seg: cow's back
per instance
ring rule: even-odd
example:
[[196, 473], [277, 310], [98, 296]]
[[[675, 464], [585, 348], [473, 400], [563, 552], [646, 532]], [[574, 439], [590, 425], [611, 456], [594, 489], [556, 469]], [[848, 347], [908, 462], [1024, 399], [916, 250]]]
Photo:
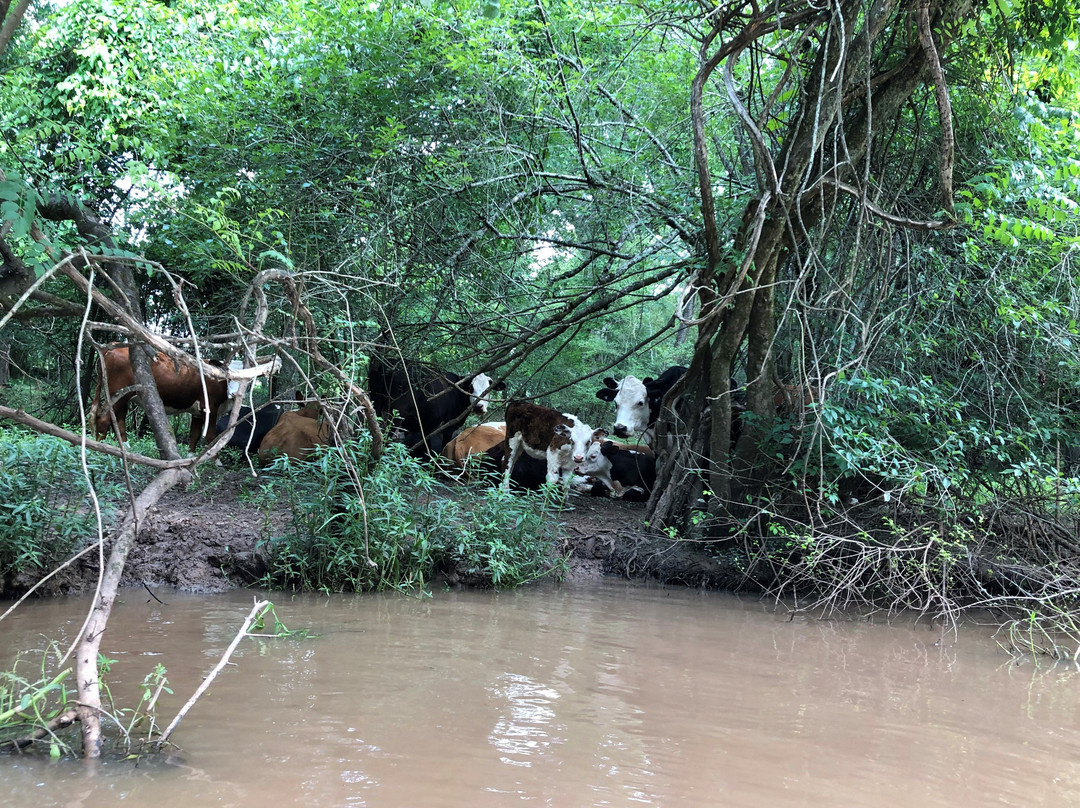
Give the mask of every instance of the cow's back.
[[491, 449], [501, 444], [505, 438], [505, 428], [483, 424], [465, 430], [451, 440], [443, 449], [444, 456], [460, 465], [464, 465], [470, 456], [486, 453]]
[[108, 349], [102, 356], [109, 397], [115, 395], [119, 390], [134, 385], [134, 374], [130, 359], [130, 347], [125, 345]]
[[574, 424], [569, 418], [548, 407], [521, 401], [513, 401], [508, 404], [506, 411], [506, 435], [508, 439], [520, 435], [526, 446], [534, 450], [545, 450], [551, 446], [555, 436], [555, 426], [560, 424], [570, 427]]
[[306, 460], [316, 446], [329, 444], [329, 426], [324, 422], [308, 417], [296, 412], [286, 412], [281, 415], [276, 425], [266, 433], [258, 452], [258, 457], [262, 463], [268, 463], [277, 455], [284, 454], [295, 460]]

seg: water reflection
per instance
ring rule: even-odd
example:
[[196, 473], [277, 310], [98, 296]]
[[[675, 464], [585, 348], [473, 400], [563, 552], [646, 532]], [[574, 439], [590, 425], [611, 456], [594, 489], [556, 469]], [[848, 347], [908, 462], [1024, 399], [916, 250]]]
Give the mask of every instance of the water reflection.
[[[182, 748], [175, 766], [110, 764], [91, 780], [75, 765], [31, 759], [1, 761], [0, 800], [5, 804], [112, 806], [119, 802], [160, 807], [203, 805], [403, 806], [605, 805], [940, 806], [999, 804], [1033, 806], [1074, 804], [1080, 796], [1080, 697], [1074, 668], [1009, 664], [985, 630], [974, 626], [952, 635], [929, 623], [813, 620], [775, 613], [765, 604], [715, 594], [611, 585], [528, 591], [510, 594], [443, 592], [426, 601], [392, 596], [277, 596], [278, 613], [290, 626], [318, 633], [314, 640], [247, 641], [175, 736]], [[250, 593], [210, 596], [169, 595], [164, 606], [133, 597], [119, 607], [102, 651], [117, 662], [109, 679], [119, 701], [137, 695], [139, 682], [157, 661], [166, 665], [174, 695], [161, 706], [166, 717], [181, 704], [220, 654], [250, 606]], [[84, 604], [62, 601], [34, 604], [0, 627], [0, 652], [40, 643], [41, 631], [76, 631]]]
[[553, 706], [559, 695], [555, 690], [526, 676], [505, 673], [499, 676], [493, 691], [497, 697], [505, 701], [504, 716], [497, 721], [489, 737], [492, 745], [501, 753], [500, 760], [505, 763], [518, 766], [528, 767], [532, 765], [531, 758], [544, 754], [550, 745], [559, 743], [558, 738], [552, 736], [552, 732], [561, 728], [553, 726], [556, 716]]

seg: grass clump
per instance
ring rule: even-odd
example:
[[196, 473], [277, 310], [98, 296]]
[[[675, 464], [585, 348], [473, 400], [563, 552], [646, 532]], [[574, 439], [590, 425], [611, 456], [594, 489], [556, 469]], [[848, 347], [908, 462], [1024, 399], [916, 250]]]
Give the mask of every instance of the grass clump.
[[493, 487], [450, 488], [397, 444], [390, 445], [380, 462], [371, 461], [369, 439], [365, 434], [340, 448], [323, 448], [311, 462], [299, 463], [283, 458], [275, 463], [276, 476], [262, 486], [261, 498], [264, 508], [286, 506], [289, 513], [287, 527], [265, 541], [269, 563], [263, 586], [330, 592], [425, 588], [440, 572], [451, 580], [474, 585], [511, 588], [547, 575], [562, 575], [566, 563], [553, 552], [560, 533], [553, 492], [528, 496], [508, 494]]

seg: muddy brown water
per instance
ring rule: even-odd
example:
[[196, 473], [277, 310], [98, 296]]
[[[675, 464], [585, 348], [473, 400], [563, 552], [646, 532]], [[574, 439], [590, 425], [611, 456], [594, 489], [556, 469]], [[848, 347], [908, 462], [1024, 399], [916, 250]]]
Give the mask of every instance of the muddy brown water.
[[[1068, 666], [1011, 662], [982, 626], [967, 626], [952, 634], [926, 622], [791, 619], [770, 604], [726, 595], [605, 583], [504, 593], [437, 592], [428, 600], [389, 595], [319, 597], [275, 595], [279, 615], [290, 628], [308, 628], [321, 636], [305, 640], [246, 640], [227, 668], [174, 736], [181, 748], [168, 763], [110, 763], [89, 778], [78, 762], [0, 757], [0, 805], [71, 806], [426, 806], [1055, 806], [1080, 804], [1080, 676]], [[206, 596], [166, 593], [164, 606], [131, 589], [117, 608], [103, 647], [113, 660], [112, 690], [122, 700], [157, 662], [166, 664], [175, 695], [165, 698], [161, 713], [167, 721], [217, 660], [251, 605], [251, 592]], [[41, 634], [69, 636], [77, 630], [83, 598], [29, 604], [0, 626], [0, 655], [41, 644]]]

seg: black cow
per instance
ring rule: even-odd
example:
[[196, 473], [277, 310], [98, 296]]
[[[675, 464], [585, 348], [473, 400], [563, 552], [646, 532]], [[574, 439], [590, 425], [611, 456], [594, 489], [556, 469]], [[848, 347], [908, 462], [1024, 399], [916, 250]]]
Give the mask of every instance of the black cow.
[[377, 357], [372, 357], [369, 365], [368, 380], [370, 397], [377, 415], [388, 418], [393, 411], [399, 413], [393, 426], [405, 434], [404, 441], [417, 456], [436, 456], [452, 438], [456, 428], [471, 411], [480, 415], [487, 414], [487, 394], [491, 388], [491, 378], [482, 373], [471, 377], [463, 377], [453, 373], [444, 373], [418, 365], [389, 365]]
[[[521, 452], [511, 471], [510, 478], [511, 487], [515, 489], [539, 490], [547, 480], [547, 462]], [[505, 444], [501, 443], [483, 453], [484, 457], [484, 467], [497, 473], [500, 480], [503, 475], [501, 471], [505, 456]]]
[[[254, 411], [253, 417], [251, 408], [247, 406], [242, 406], [233, 432], [225, 446], [236, 447], [255, 454], [258, 450], [264, 437], [277, 423], [282, 413], [282, 408], [276, 404], [267, 404]], [[216, 428], [219, 433], [224, 432], [228, 425], [230, 415], [224, 415], [216, 422]]]
[[656, 477], [656, 458], [651, 454], [632, 450], [608, 440], [597, 440], [590, 445], [583, 462], [578, 465], [577, 473], [594, 478], [608, 490], [612, 496], [623, 497], [629, 492], [635, 489], [647, 495], [652, 490]]

